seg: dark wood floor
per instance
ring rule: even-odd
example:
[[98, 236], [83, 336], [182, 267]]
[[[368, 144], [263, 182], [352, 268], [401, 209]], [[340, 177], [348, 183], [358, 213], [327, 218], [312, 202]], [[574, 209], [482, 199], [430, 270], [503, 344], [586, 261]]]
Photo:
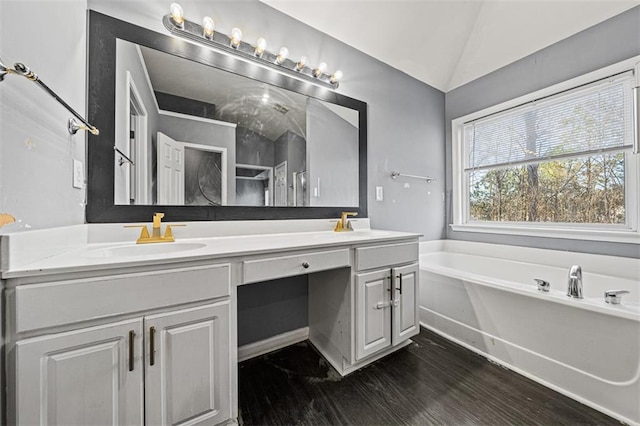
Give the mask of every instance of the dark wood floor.
[[488, 361], [484, 358], [427, 330], [423, 329], [411, 345], [346, 377], [341, 377], [313, 348], [308, 341], [239, 364], [239, 420], [241, 425], [338, 425], [342, 424], [383, 425], [620, 425], [617, 421], [547, 388]]

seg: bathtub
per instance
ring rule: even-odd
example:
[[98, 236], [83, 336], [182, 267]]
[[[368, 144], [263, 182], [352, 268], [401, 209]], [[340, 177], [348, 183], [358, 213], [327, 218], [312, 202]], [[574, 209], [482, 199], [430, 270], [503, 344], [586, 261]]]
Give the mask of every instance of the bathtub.
[[[634, 259], [448, 240], [420, 243], [420, 320], [422, 325], [488, 358], [553, 389], [626, 423], [640, 425], [640, 260]], [[568, 269], [575, 264], [582, 265], [584, 299], [573, 299], [566, 296]], [[630, 291], [619, 306], [604, 303], [604, 290], [625, 289]], [[551, 282], [549, 293], [538, 292], [534, 277]]]

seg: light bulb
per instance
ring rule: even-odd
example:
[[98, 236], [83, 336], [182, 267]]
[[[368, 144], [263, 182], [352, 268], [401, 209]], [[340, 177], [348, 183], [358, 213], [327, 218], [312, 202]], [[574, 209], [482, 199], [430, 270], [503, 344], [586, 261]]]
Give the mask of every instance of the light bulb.
[[242, 38], [242, 32], [240, 29], [236, 27], [231, 30], [231, 37], [230, 41], [232, 47], [236, 48], [240, 45]]
[[342, 79], [343, 75], [342, 71], [338, 70], [331, 76], [330, 81], [332, 84], [336, 84], [337, 83]]
[[325, 72], [327, 68], [327, 64], [323, 62], [321, 63], [320, 63], [314, 71], [313, 73], [316, 78], [318, 78], [322, 76]]
[[263, 54], [267, 46], [267, 42], [264, 38], [260, 37], [261, 38], [258, 38], [254, 52], [255, 56], [261, 57]]
[[171, 17], [174, 22], [175, 23], [181, 27], [183, 26], [184, 20], [184, 12], [181, 6], [177, 3], [172, 3], [170, 6], [170, 13]]
[[288, 48], [282, 46], [276, 58], [276, 62], [281, 65], [282, 64], [283, 64], [288, 57], [289, 56], [289, 52]]
[[308, 63], [308, 59], [306, 56], [302, 56], [296, 64], [296, 69], [297, 71], [301, 71], [306, 65]]
[[205, 37], [210, 39], [213, 37], [214, 33], [214, 26], [215, 26], [214, 22], [212, 18], [208, 16], [207, 16], [203, 18], [202, 27], [203, 25], [203, 33]]

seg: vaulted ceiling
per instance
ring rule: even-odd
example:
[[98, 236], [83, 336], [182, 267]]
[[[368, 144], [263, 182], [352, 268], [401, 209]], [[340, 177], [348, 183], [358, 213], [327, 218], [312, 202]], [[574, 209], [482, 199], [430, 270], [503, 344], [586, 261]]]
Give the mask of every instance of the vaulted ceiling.
[[640, 4], [640, 0], [387, 0], [260, 0], [272, 7], [301, 21], [442, 91], [449, 91]]

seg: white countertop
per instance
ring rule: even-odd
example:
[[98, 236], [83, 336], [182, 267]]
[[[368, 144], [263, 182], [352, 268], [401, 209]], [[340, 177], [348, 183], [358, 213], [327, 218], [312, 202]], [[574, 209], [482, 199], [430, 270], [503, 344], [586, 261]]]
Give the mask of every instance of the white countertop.
[[[367, 229], [357, 229], [352, 232], [337, 233], [332, 231], [295, 232], [279, 233], [265, 233], [249, 235], [236, 235], [214, 236], [203, 238], [180, 238], [176, 235], [176, 242], [136, 245], [135, 241], [127, 242], [90, 243], [70, 245], [55, 252], [40, 249], [42, 257], [24, 256], [29, 261], [23, 262], [15, 261], [19, 254], [14, 253], [13, 262], [5, 260], [2, 275], [3, 279], [17, 278], [74, 272], [91, 271], [160, 264], [164, 264], [270, 253], [294, 250], [315, 249], [322, 249], [374, 242], [386, 242], [419, 237], [419, 234]], [[9, 245], [8, 242], [3, 244], [3, 251], [9, 251], [12, 246], [16, 252], [26, 252], [28, 248], [27, 241]], [[51, 238], [51, 231], [47, 231], [43, 237]], [[13, 253], [3, 253], [3, 257], [9, 256]], [[31, 244], [35, 244], [33, 238], [29, 238]]]

